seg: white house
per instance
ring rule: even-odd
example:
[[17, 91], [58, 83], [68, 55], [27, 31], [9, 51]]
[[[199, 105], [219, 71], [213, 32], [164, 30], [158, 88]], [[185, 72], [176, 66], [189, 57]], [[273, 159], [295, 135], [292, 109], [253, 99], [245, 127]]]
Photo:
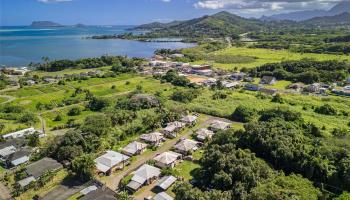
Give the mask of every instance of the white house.
[[15, 132], [6, 134], [2, 136], [4, 139], [17, 138], [33, 134], [36, 132], [34, 128], [32, 127], [30, 128], [25, 129]]
[[130, 157], [126, 155], [113, 151], [110, 150], [106, 152], [106, 153], [99, 157], [95, 159], [95, 165], [98, 171], [101, 172], [109, 174], [110, 173], [115, 169], [122, 168], [126, 165], [128, 160]]
[[164, 152], [156, 156], [154, 159], [156, 161], [155, 165], [158, 167], [163, 168], [173, 168], [175, 166], [177, 159], [178, 161], [181, 157], [181, 154], [170, 151], [166, 152]]

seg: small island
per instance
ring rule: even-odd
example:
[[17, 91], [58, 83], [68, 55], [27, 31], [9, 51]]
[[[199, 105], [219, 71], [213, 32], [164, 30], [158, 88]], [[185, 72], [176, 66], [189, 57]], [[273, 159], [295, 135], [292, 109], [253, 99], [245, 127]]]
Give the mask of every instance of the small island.
[[64, 25], [61, 25], [61, 24], [50, 21], [33, 21], [31, 25], [29, 26], [32, 27], [38, 28], [45, 27], [64, 27]]

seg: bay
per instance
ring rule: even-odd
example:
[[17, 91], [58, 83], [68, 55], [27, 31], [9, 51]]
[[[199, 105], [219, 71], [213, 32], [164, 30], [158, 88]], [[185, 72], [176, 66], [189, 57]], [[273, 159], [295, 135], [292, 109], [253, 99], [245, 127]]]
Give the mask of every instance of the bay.
[[[105, 54], [112, 55], [119, 55], [133, 57], [142, 57], [146, 58], [151, 57], [156, 49], [165, 48], [171, 49], [186, 48], [194, 46], [195, 44], [184, 43], [175, 41], [173, 42], [143, 42], [117, 39], [101, 40], [86, 39], [86, 37], [97, 35], [102, 35], [121, 34], [127, 32], [133, 26], [97, 26], [75, 27], [36, 28], [21, 26], [13, 26], [11, 27], [0, 27], [0, 67], [9, 66], [20, 67], [28, 65], [31, 62], [41, 62], [42, 57], [49, 57], [50, 60], [61, 59], [75, 59], [91, 57], [98, 57]], [[134, 35], [142, 32], [133, 31]]]

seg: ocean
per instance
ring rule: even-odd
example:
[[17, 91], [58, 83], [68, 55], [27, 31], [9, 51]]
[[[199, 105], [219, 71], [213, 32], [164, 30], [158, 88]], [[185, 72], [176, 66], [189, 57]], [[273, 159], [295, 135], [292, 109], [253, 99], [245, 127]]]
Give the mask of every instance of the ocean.
[[[76, 27], [33, 28], [21, 26], [0, 27], [0, 66], [4, 66], [21, 67], [26, 66], [31, 62], [41, 62], [41, 57], [49, 57], [50, 60], [61, 59], [76, 59], [90, 57], [98, 57], [105, 54], [112, 55], [125, 55], [131, 57], [142, 57], [146, 58], [151, 57], [156, 49], [163, 48], [175, 49], [178, 48], [186, 48], [194, 46], [195, 44], [176, 42], [144, 42], [125, 40], [114, 39], [106, 40], [100, 40], [86, 39], [86, 37], [97, 35], [102, 35], [121, 34], [126, 32], [132, 26], [98, 26]], [[141, 32], [133, 32], [137, 34]]]

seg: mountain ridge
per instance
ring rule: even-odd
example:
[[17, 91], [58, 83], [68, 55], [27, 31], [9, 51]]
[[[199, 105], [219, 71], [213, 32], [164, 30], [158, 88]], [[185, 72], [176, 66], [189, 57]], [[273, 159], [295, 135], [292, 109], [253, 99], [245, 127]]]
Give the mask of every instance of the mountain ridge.
[[341, 2], [340, 2], [334, 6], [329, 10], [315, 10], [299, 11], [287, 13], [278, 14], [269, 16], [264, 16], [260, 18], [262, 20], [269, 21], [278, 20], [285, 20], [302, 21], [310, 19], [317, 17], [331, 16], [338, 15], [345, 12], [350, 12], [350, 1], [343, 1]]

